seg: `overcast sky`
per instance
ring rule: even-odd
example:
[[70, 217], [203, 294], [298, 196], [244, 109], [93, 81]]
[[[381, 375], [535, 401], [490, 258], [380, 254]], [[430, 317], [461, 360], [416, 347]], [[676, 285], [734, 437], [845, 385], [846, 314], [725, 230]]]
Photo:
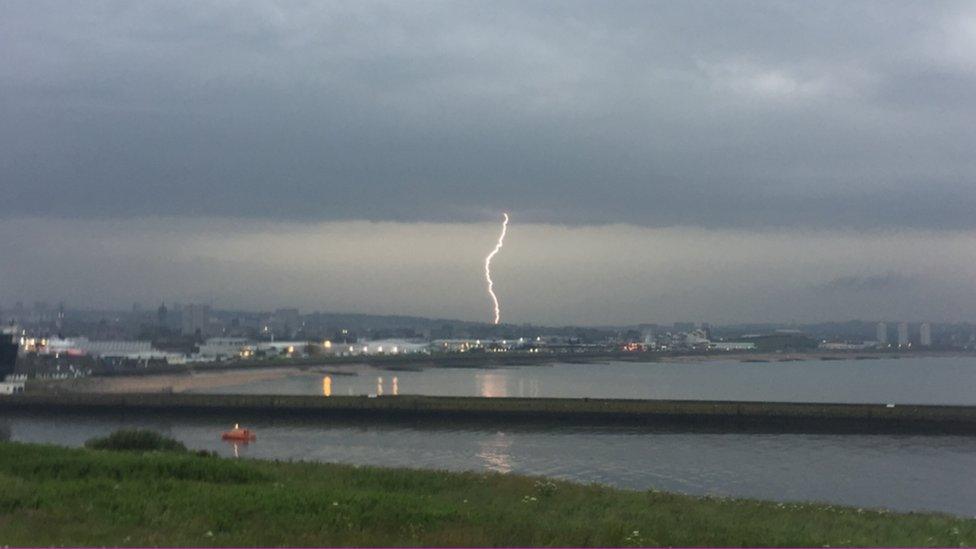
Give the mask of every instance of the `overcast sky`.
[[[499, 253], [497, 287], [509, 321], [562, 323], [697, 320], [803, 320], [901, 315], [934, 320], [976, 318], [976, 303], [961, 273], [969, 273], [976, 232], [976, 5], [971, 2], [409, 2], [56, 2], [0, 1], [0, 251], [0, 303], [64, 297], [79, 305], [126, 305], [134, 301], [212, 299], [221, 307], [275, 307], [437, 315], [475, 319], [489, 316], [479, 270], [502, 210], [512, 213], [511, 248]], [[96, 274], [107, 264], [116, 272], [116, 279]], [[124, 240], [125, 250], [109, 249], [111, 238]], [[67, 269], [52, 251], [74, 259]]]

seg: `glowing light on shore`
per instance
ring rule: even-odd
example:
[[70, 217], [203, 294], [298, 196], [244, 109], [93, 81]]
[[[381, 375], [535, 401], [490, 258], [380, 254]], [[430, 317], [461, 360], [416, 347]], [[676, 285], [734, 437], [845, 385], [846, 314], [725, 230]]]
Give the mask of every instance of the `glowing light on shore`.
[[499, 252], [503, 245], [507, 230], [507, 226], [509, 221], [509, 217], [507, 213], [503, 213], [503, 221], [501, 233], [493, 250], [488, 255], [485, 260], [485, 275], [487, 283], [487, 289], [492, 301], [494, 314], [493, 323], [498, 325], [500, 321], [500, 309], [499, 302], [493, 288], [493, 282], [491, 275], [490, 267], [492, 258]]

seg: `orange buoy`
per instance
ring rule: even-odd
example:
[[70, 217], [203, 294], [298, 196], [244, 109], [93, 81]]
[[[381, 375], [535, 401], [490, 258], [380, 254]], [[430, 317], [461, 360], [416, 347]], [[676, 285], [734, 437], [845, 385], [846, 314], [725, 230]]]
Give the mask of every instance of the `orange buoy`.
[[232, 430], [223, 432], [221, 438], [224, 440], [240, 441], [247, 442], [256, 440], [256, 435], [251, 430], [244, 428], [240, 428], [238, 423]]

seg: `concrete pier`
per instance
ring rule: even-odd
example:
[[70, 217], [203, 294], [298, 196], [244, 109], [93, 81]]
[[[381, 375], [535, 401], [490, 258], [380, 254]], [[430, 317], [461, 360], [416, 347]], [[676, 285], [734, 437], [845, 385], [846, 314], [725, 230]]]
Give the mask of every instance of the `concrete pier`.
[[371, 398], [363, 396], [222, 395], [149, 393], [135, 394], [80, 393], [28, 393], [0, 397], [0, 410], [54, 413], [165, 414], [222, 415], [256, 418], [291, 416], [307, 420], [352, 419], [359, 421], [472, 421], [511, 424], [524, 423], [562, 425], [628, 425], [677, 430], [796, 432], [908, 432], [926, 434], [976, 434], [976, 406], [790, 403], [776, 402], [531, 398], [440, 397], [403, 395]]

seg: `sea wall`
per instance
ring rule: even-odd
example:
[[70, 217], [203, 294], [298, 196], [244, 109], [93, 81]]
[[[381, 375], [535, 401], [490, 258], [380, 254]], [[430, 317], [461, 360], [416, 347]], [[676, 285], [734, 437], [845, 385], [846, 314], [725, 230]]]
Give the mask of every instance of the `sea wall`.
[[838, 404], [762, 402], [548, 398], [505, 398], [402, 396], [367, 397], [333, 396], [166, 394], [30, 393], [0, 397], [0, 410], [14, 410], [77, 414], [81, 413], [142, 414], [170, 413], [183, 414], [218, 414], [252, 418], [291, 416], [309, 420], [337, 418], [353, 418], [366, 421], [421, 420], [462, 422], [469, 421], [507, 423], [544, 423], [556, 425], [584, 425], [588, 424], [635, 425], [685, 430], [804, 432], [900, 432], [976, 434], [976, 406]]

